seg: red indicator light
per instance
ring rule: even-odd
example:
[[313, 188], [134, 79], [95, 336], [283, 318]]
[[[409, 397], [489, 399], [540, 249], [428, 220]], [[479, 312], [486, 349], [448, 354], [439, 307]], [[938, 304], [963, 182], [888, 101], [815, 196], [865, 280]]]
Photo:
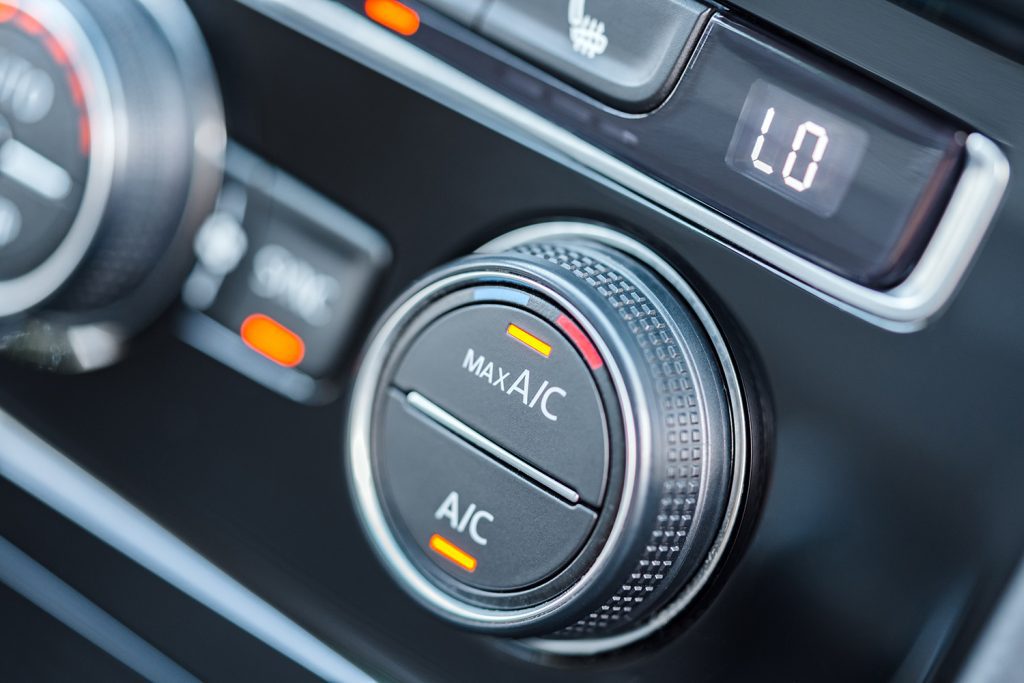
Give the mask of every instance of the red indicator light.
[[365, 12], [369, 18], [386, 27], [402, 35], [410, 36], [416, 33], [420, 25], [420, 20], [417, 12], [397, 0], [366, 0], [364, 7]]
[[556, 323], [569, 337], [573, 343], [582, 354], [586, 362], [593, 371], [603, 367], [603, 361], [600, 355], [586, 334], [571, 319], [564, 315], [560, 315], [556, 321]]
[[57, 64], [64, 66], [68, 65], [68, 58], [66, 52], [57, 40], [53, 36], [49, 36], [43, 41], [46, 47]]
[[86, 115], [82, 114], [79, 118], [79, 140], [80, 150], [83, 155], [88, 155], [91, 147], [91, 131], [89, 121]]
[[477, 559], [443, 537], [437, 534], [433, 534], [430, 539], [429, 544], [431, 549], [469, 572], [474, 572], [477, 565]]
[[73, 103], [78, 107], [82, 107], [84, 103], [84, 92], [80, 81], [74, 73], [68, 73], [68, 84]]
[[241, 337], [246, 345], [268, 358], [285, 367], [296, 367], [302, 360], [305, 353], [305, 345], [301, 338], [295, 333], [275, 320], [265, 315], [256, 313], [247, 317], [242, 324], [240, 330]]

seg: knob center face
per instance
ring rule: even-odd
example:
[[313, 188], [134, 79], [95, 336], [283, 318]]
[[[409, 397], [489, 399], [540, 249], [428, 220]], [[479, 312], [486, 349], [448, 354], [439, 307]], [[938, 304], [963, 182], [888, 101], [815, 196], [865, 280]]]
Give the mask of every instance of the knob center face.
[[386, 315], [369, 346], [357, 379], [349, 427], [349, 464], [358, 512], [381, 560], [403, 588], [440, 616], [468, 628], [495, 634], [531, 638], [531, 644], [556, 652], [597, 652], [635, 641], [683, 609], [704, 585], [733, 538], [748, 474], [747, 411], [731, 356], [704, 305], [680, 278], [673, 287], [645, 264], [601, 241], [556, 238], [524, 241], [500, 253], [468, 257], [427, 276]]
[[402, 342], [375, 436], [380, 488], [385, 506], [406, 540], [421, 550], [413, 555], [434, 575], [439, 568], [447, 581], [494, 592], [523, 591], [555, 575], [575, 558], [593, 530], [603, 502], [608, 478], [609, 430], [603, 396], [611, 393], [606, 367], [591, 341], [568, 315], [540, 297], [518, 288], [484, 285], [464, 288], [441, 299], [414, 322]]
[[85, 103], [84, 86], [91, 79], [77, 71], [74, 59], [80, 52], [79, 46], [70, 44], [68, 38], [53, 31], [45, 14], [33, 12], [34, 3], [11, 4], [0, 2], [0, 171], [0, 283], [24, 276], [41, 266], [66, 238], [79, 214], [85, 191], [91, 155], [90, 116]]

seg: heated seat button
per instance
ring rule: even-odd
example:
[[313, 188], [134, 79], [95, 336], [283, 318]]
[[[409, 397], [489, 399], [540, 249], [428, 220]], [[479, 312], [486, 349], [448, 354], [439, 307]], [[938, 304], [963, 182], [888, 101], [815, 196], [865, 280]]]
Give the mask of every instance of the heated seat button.
[[586, 503], [597, 506], [602, 500], [607, 468], [608, 436], [601, 399], [586, 360], [560, 331], [541, 318], [525, 310], [502, 304], [477, 304], [454, 310], [431, 324], [413, 340], [399, 366], [394, 383], [403, 390], [416, 392], [493, 442], [573, 490]]
[[387, 397], [377, 449], [380, 469], [380, 484], [386, 492], [384, 499], [390, 514], [427, 559], [458, 581], [478, 588], [503, 591], [528, 587], [554, 574], [574, 558], [592, 529], [597, 515], [580, 505], [569, 505], [465, 442], [412, 406], [401, 393], [393, 390]]
[[514, 0], [495, 0], [485, 13], [481, 27], [483, 33], [522, 56], [551, 70], [585, 90], [627, 111], [639, 112], [652, 109], [668, 94], [698, 39], [710, 13], [710, 9], [693, 0]]

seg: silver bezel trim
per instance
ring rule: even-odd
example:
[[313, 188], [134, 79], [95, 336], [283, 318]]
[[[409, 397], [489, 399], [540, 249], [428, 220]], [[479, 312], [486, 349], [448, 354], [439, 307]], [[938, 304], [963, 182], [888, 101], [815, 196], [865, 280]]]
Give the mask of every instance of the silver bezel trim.
[[[583, 327], [603, 357], [624, 414], [649, 415], [646, 405], [631, 406], [630, 396], [643, 397], [639, 387], [627, 387], [627, 378], [636, 377], [636, 373], [622, 373], [605, 341], [573, 304], [551, 290], [523, 277], [493, 270], [475, 270], [450, 274], [440, 273], [433, 280], [394, 306], [379, 324], [365, 353], [354, 386], [348, 424], [348, 470], [359, 518], [384, 566], [405, 589], [428, 607], [457, 621], [478, 627], [508, 628], [529, 624], [565, 606], [588, 587], [609, 563], [619, 540], [625, 533], [636, 487], [645, 483], [636, 479], [645, 469], [639, 466], [640, 444], [651, 443], [646, 422], [641, 420], [624, 422], [625, 461], [623, 491], [609, 537], [593, 564], [574, 586], [551, 600], [531, 607], [514, 610], [497, 610], [470, 605], [444, 592], [418, 570], [392, 533], [378, 496], [372, 468], [371, 441], [373, 406], [379, 380], [391, 350], [409, 319], [426, 303], [451, 290], [495, 279], [518, 283], [541, 293], [562, 308]], [[641, 432], [634, 431], [634, 421]]]
[[560, 221], [539, 224], [515, 230], [487, 243], [479, 249], [479, 253], [495, 254], [508, 251], [526, 243], [567, 237], [597, 242], [631, 256], [658, 274], [677, 292], [696, 315], [713, 346], [725, 382], [732, 427], [732, 470], [729, 497], [720, 529], [700, 569], [670, 602], [649, 619], [630, 630], [610, 637], [571, 640], [532, 639], [522, 641], [527, 645], [553, 654], [585, 656], [620, 648], [641, 640], [668, 624], [690, 604], [717, 569], [738, 525], [747, 483], [750, 453], [747, 411], [744, 403], [742, 385], [728, 346], [708, 308], [681, 275], [666, 261], [646, 246], [624, 234], [608, 228], [571, 221]]
[[490, 128], [527, 144], [557, 161], [577, 163], [678, 216], [686, 227], [708, 234], [740, 254], [768, 268], [808, 292], [882, 328], [903, 333], [919, 329], [944, 309], [954, 295], [980, 246], [1003, 197], [1009, 178], [1009, 162], [996, 144], [977, 132], [966, 138], [966, 164], [931, 241], [914, 270], [903, 283], [887, 291], [874, 290], [848, 280], [778, 246], [689, 197], [644, 174], [352, 10], [331, 0], [236, 0]]
[[79, 210], [67, 234], [55, 250], [43, 263], [24, 275], [0, 282], [0, 317], [20, 313], [43, 301], [55, 293], [74, 272], [86, 255], [102, 220], [110, 194], [118, 151], [125, 143], [116, 133], [121, 127], [115, 125], [116, 112], [121, 110], [121, 99], [114, 100], [115, 93], [119, 93], [119, 84], [108, 80], [107, 73], [116, 78], [116, 69], [104, 68], [112, 63], [103, 35], [85, 16], [79, 17], [63, 3], [50, 0], [23, 0], [18, 8], [42, 24], [49, 33], [63, 45], [75, 46], [68, 53], [72, 68], [82, 82], [90, 130], [90, 155], [86, 183]]
[[191, 253], [193, 239], [201, 224], [214, 208], [221, 188], [227, 147], [227, 134], [220, 89], [213, 63], [201, 31], [187, 4], [182, 0], [138, 0], [159, 25], [170, 47], [183, 84], [188, 96], [187, 103], [191, 124], [193, 161], [188, 195], [177, 229], [175, 243], [169, 250]]
[[[615, 358], [629, 362], [629, 354], [612, 352], [605, 339], [571, 302], [550, 289], [514, 274], [485, 270], [440, 274], [406, 299], [396, 304], [380, 323], [368, 347], [355, 382], [348, 426], [348, 466], [356, 507], [370, 541], [395, 579], [426, 606], [467, 624], [498, 628], [529, 624], [567, 605], [593, 583], [613, 563], [629, 525], [637, 492], [647, 485], [647, 468], [641, 465], [651, 459], [650, 410], [643, 402], [643, 391], [636, 387], [637, 368], [620, 369]], [[592, 565], [572, 588], [540, 605], [517, 610], [494, 610], [469, 605], [437, 588], [406, 555], [388, 526], [373, 475], [370, 447], [374, 398], [387, 358], [405, 323], [423, 304], [452, 289], [490, 278], [517, 280], [548, 297], [581, 324], [604, 358], [624, 415], [634, 415], [634, 420], [625, 420], [625, 472], [622, 497], [609, 536]], [[548, 222], [513, 231], [481, 247], [477, 253], [496, 255], [528, 242], [557, 238], [584, 238], [632, 256], [664, 278], [695, 313], [713, 345], [726, 384], [732, 429], [732, 466], [729, 498], [721, 526], [703, 565], [670, 603], [629, 631], [611, 637], [562, 640], [535, 638], [520, 641], [530, 647], [555, 654], [583, 656], [619, 648], [641, 639], [668, 623], [691, 602], [716, 570], [737, 525], [746, 487], [749, 456], [748, 426], [741, 384], [729, 350], [709, 310], [682, 277], [665, 261], [636, 240], [610, 229], [576, 222]]]

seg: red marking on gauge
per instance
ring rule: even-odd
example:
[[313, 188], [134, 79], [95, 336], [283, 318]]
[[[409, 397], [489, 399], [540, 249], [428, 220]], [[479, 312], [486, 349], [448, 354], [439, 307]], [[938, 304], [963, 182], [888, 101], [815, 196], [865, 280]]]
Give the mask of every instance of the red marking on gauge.
[[15, 6], [7, 4], [0, 4], [0, 23], [5, 23], [12, 20], [19, 12], [18, 8]]
[[52, 35], [48, 35], [44, 40], [44, 44], [54, 61], [61, 66], [67, 66], [69, 63], [67, 53], [61, 45]]
[[29, 35], [38, 35], [43, 33], [44, 29], [41, 23], [23, 11], [19, 11], [14, 20], [16, 25]]
[[78, 124], [79, 128], [79, 146], [80, 150], [83, 155], [88, 155], [91, 147], [91, 132], [90, 123], [88, 117], [83, 113], [79, 118]]
[[598, 351], [589, 338], [578, 326], [573, 320], [563, 314], [557, 318], [556, 323], [567, 335], [580, 352], [591, 369], [596, 370], [603, 367], [603, 361]]
[[69, 48], [60, 42], [58, 38], [48, 32], [42, 23], [19, 7], [17, 2], [0, 2], [0, 24], [10, 23], [26, 34], [40, 41], [56, 65], [63, 70], [72, 102], [78, 110], [77, 126], [80, 152], [86, 157], [91, 149], [91, 128], [88, 113], [85, 108], [85, 94], [82, 82], [74, 70], [69, 55]]
[[84, 103], [84, 92], [80, 81], [74, 73], [69, 71], [67, 75], [69, 90], [73, 101], [76, 106], [81, 107]]

